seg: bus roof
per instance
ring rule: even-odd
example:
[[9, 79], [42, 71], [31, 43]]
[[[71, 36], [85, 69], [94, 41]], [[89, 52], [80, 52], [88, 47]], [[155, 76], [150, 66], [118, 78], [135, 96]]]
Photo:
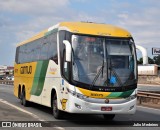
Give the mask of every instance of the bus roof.
[[73, 33], [84, 34], [97, 35], [102, 36], [119, 37], [131, 37], [131, 34], [127, 31], [125, 29], [119, 28], [119, 27], [107, 24], [102, 24], [87, 22], [62, 22], [60, 23], [55, 26], [49, 28], [41, 32], [29, 39], [25, 41], [20, 43], [20, 44], [17, 45], [19, 46], [35, 40], [40, 38], [46, 35], [46, 33], [47, 33], [55, 29], [56, 28], [58, 28], [60, 30], [67, 30]]
[[102, 24], [87, 22], [62, 22], [61, 24], [60, 22], [60, 27], [62, 26], [63, 28], [63, 26], [69, 29], [71, 31], [69, 32], [84, 34], [99, 35], [105, 36], [120, 37], [131, 37], [131, 34], [127, 31], [123, 29], [116, 26], [111, 25], [107, 24]]

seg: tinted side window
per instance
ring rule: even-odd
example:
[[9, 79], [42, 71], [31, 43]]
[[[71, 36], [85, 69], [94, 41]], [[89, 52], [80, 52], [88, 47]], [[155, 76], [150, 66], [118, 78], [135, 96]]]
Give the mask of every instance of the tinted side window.
[[48, 59], [54, 60], [56, 64], [58, 64], [58, 60], [57, 47], [57, 33], [53, 32], [55, 33], [49, 34], [49, 35], [44, 37], [31, 42], [27, 44], [23, 45], [19, 47], [17, 47], [16, 53], [16, 57], [15, 59], [16, 63], [21, 63], [37, 61], [42, 60], [50, 60]]
[[48, 59], [48, 54], [49, 44], [45, 42], [43, 44], [42, 42], [41, 49], [40, 58], [41, 60], [45, 60]]
[[57, 65], [58, 63], [58, 59], [57, 46], [57, 33], [52, 33], [54, 34], [49, 35], [47, 38], [49, 48], [48, 51], [48, 59], [54, 60]]
[[19, 51], [20, 47], [17, 47], [16, 50], [15, 62], [18, 63], [19, 63]]
[[19, 63], [23, 63], [23, 59], [24, 51], [24, 46], [20, 46], [19, 55], [19, 61], [18, 59]]
[[65, 46], [63, 42], [63, 40], [68, 40], [70, 43], [71, 39], [71, 33], [64, 31], [59, 31], [59, 44], [60, 52], [60, 56], [61, 64], [60, 62], [61, 69], [61, 73], [64, 78], [68, 80], [70, 79], [70, 74], [71, 76], [70, 72], [70, 68], [69, 70], [70, 67], [70, 64], [69, 63], [65, 61]]
[[62, 77], [63, 75], [63, 71], [64, 61], [63, 56], [64, 58], [64, 47], [65, 49], [63, 42], [64, 39], [65, 41], [65, 31], [61, 30], [60, 32], [59, 30], [59, 46], [60, 60], [60, 66], [61, 70], [60, 68], [61, 72]]

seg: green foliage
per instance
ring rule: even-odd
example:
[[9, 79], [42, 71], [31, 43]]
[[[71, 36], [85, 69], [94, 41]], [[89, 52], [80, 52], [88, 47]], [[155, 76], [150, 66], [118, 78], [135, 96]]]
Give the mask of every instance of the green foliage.
[[148, 57], [148, 63], [151, 64], [155, 64], [154, 60], [152, 58]]
[[143, 64], [143, 58], [142, 57], [138, 60], [138, 64]]
[[[153, 59], [149, 57], [148, 58], [148, 63], [151, 64], [157, 64], [157, 62], [154, 62], [158, 60], [154, 60], [154, 57]], [[143, 64], [143, 58], [142, 57], [136, 62], [139, 64]], [[160, 60], [160, 59], [159, 58], [159, 60]]]
[[156, 56], [154, 56], [153, 59], [155, 64], [160, 65], [160, 55]]

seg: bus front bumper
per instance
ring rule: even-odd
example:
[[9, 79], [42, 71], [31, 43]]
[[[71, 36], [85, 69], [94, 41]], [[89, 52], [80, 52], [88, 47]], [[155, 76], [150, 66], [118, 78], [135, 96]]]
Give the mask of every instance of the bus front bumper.
[[[114, 104], [110, 103], [98, 103], [88, 102], [71, 95], [69, 96], [69, 100], [66, 105], [66, 111], [70, 113], [76, 113], [97, 114], [134, 114], [136, 110], [136, 104], [137, 98], [135, 98], [131, 100], [121, 103], [112, 103]], [[118, 99], [114, 99], [115, 101]], [[112, 98], [111, 100], [113, 100]]]

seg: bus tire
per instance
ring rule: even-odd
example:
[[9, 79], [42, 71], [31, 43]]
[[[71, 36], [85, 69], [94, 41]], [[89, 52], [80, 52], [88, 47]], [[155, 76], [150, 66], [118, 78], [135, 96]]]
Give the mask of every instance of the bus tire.
[[22, 91], [20, 94], [20, 101], [21, 105], [23, 105], [22, 96]]
[[26, 107], [30, 104], [29, 103], [26, 99], [26, 94], [25, 90], [22, 90], [21, 97], [21, 104]]
[[55, 119], [62, 119], [63, 113], [62, 111], [58, 109], [57, 97], [56, 92], [53, 97], [52, 103], [52, 107], [53, 115]]
[[103, 114], [104, 119], [110, 121], [114, 119], [115, 115], [116, 114]]
[[18, 89], [18, 99], [21, 99], [21, 86], [19, 86]]

